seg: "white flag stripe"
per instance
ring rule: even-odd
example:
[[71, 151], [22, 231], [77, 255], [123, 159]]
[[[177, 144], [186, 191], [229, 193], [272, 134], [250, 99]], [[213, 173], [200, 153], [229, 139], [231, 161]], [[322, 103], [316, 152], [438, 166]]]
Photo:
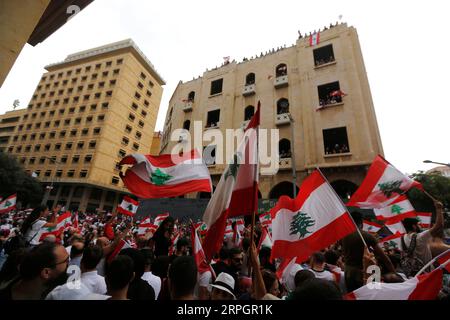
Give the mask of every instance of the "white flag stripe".
[[[336, 196], [331, 188], [327, 183], [324, 183], [317, 188], [313, 192], [304, 203], [300, 211], [308, 213], [321, 213], [313, 216], [312, 217], [315, 221], [314, 225], [308, 228], [309, 234], [302, 239], [306, 239], [320, 229], [326, 226], [347, 212], [340, 202], [336, 201]], [[290, 227], [293, 216], [297, 213], [286, 209], [281, 209], [276, 215], [272, 222], [273, 229], [272, 232], [272, 238], [278, 240], [284, 240], [292, 242], [298, 241], [299, 239], [297, 234], [290, 234]]]
[[371, 288], [367, 285], [360, 288], [353, 292], [353, 293], [357, 299], [366, 300], [407, 300], [416, 288], [419, 281], [416, 277], [414, 277], [402, 283], [384, 283], [372, 284], [373, 286], [378, 285], [381, 287], [377, 288]]
[[[122, 208], [133, 213], [136, 213], [138, 208], [138, 205], [136, 205], [125, 200], [122, 200], [121, 207]], [[130, 211], [129, 208], [131, 204], [132, 209]]]
[[373, 209], [375, 214], [377, 217], [379, 216], [387, 218], [396, 216], [398, 215], [397, 213], [393, 213], [392, 210], [393, 206], [396, 205], [402, 208], [401, 212], [398, 214], [403, 214], [408, 212], [415, 211], [415, 210], [409, 200], [406, 199], [397, 203], [394, 203], [386, 207], [378, 209]]

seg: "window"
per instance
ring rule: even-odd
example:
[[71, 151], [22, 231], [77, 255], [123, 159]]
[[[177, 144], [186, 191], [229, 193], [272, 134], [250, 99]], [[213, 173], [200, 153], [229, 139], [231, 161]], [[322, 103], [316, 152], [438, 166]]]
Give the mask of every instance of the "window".
[[64, 91], [65, 90], [59, 90], [58, 93], [58, 95], [63, 95]]
[[62, 170], [57, 170], [55, 176], [57, 177], [61, 177], [63, 172]]
[[36, 158], [34, 157], [33, 157], [29, 159], [29, 164], [35, 164], [35, 162]]
[[282, 114], [289, 113], [289, 102], [286, 98], [282, 98], [277, 101], [277, 114]]
[[152, 89], [154, 86], [154, 85], [152, 81], [149, 81], [149, 85]]
[[140, 76], [144, 81], [146, 79], [146, 75], [142, 72], [141, 72]]
[[27, 139], [27, 135], [26, 134], [21, 137], [21, 141], [25, 141]]
[[90, 110], [93, 111], [95, 111], [97, 107], [97, 106], [98, 105], [94, 104], [90, 106]]
[[46, 159], [45, 157], [41, 157], [39, 160], [39, 164], [44, 164]]
[[94, 140], [92, 141], [90, 141], [89, 146], [90, 149], [92, 149], [96, 147], [96, 141]]
[[115, 85], [117, 81], [114, 79], [115, 80], [110, 80], [109, 84], [111, 85], [109, 86], [114, 86]]
[[81, 81], [86, 81], [87, 80], [87, 76], [83, 76], [81, 79]]
[[141, 115], [145, 118], [147, 114], [147, 112], [143, 110], [141, 111]]
[[59, 100], [55, 100], [54, 103], [55, 107], [57, 105], [59, 105]]
[[53, 138], [51, 139], [55, 138], [56, 134], [55, 130], [54, 132], [53, 130], [51, 133], [50, 131], [49, 138]]
[[8, 152], [11, 152], [9, 153], [13, 152], [14, 147], [12, 146], [8, 148]]
[[122, 144], [126, 146], [127, 145], [129, 144], [129, 139], [125, 137], [123, 137], [122, 140]]
[[72, 71], [70, 70], [66, 72], [66, 75], [69, 76], [72, 74]]
[[77, 132], [77, 131], [78, 130], [74, 129], [70, 131], [70, 135], [71, 137], [76, 136]]
[[75, 108], [73, 107], [69, 109], [69, 114], [73, 114], [75, 112]]
[[313, 49], [314, 63], [316, 67], [325, 64], [330, 63], [335, 61], [334, 53], [333, 51], [333, 47], [331, 44], [314, 50]]
[[143, 89], [144, 85], [140, 82], [138, 82], [138, 87], [141, 89]]
[[59, 72], [61, 73], [58, 73], [58, 78], [61, 78], [63, 76], [63, 72]]
[[80, 124], [82, 119], [83, 118], [76, 118], [75, 120], [75, 124]]
[[47, 112], [41, 112], [40, 115], [41, 119], [43, 117], [45, 117], [46, 113]]
[[57, 151], [61, 150], [61, 143], [56, 143], [58, 144], [55, 144], [54, 150]]
[[24, 115], [23, 118], [23, 120], [27, 120], [28, 119], [28, 115]]
[[135, 98], [139, 100], [141, 97], [141, 95], [137, 92], [135, 92]]
[[55, 111], [53, 110], [49, 112], [49, 116], [53, 117], [55, 115]]
[[101, 62], [100, 64], [96, 64], [95, 67], [96, 70], [101, 68]]
[[190, 120], [185, 120], [187, 121], [184, 121], [183, 125], [183, 129], [188, 130], [190, 129]]
[[79, 92], [83, 90], [83, 86], [78, 86], [77, 91], [78, 89], [78, 93]]
[[60, 161], [62, 162], [60, 163], [67, 163], [68, 156], [67, 155], [63, 155], [65, 156], [62, 156]]
[[111, 97], [112, 95], [112, 91], [107, 91], [106, 94], [107, 97]]
[[219, 126], [218, 125], [220, 117], [220, 109], [217, 110], [209, 111], [207, 115], [207, 123], [206, 128], [213, 127]]
[[104, 102], [106, 103], [102, 103], [102, 109], [108, 109], [109, 105], [108, 102]]
[[107, 77], [109, 73], [110, 72], [106, 71], [102, 73], [103, 78], [104, 77]]
[[27, 145], [29, 146], [26, 146], [25, 151], [26, 152], [30, 152], [31, 150], [31, 145]]
[[146, 94], [148, 97], [151, 97], [152, 93], [148, 90], [147, 89]]
[[86, 110], [86, 106], [80, 106], [79, 111], [81, 113], [85, 111]]
[[113, 71], [114, 75], [115, 75], [119, 74], [120, 70], [121, 69], [116, 69]]
[[332, 105], [337, 103], [341, 103], [343, 102], [342, 98], [345, 94], [340, 90], [340, 86], [338, 81], [336, 82], [330, 83], [319, 86], [318, 85], [319, 105], [322, 107]]
[[135, 119], [135, 115], [134, 115], [130, 113], [128, 119], [133, 122]]
[[70, 143], [66, 143], [65, 148], [67, 150], [71, 150], [73, 145], [73, 143], [69, 142]]
[[117, 185], [119, 182], [119, 178], [117, 177], [112, 177], [111, 183], [114, 185]]
[[88, 116], [86, 119], [86, 123], [88, 123], [92, 122], [93, 117], [92, 116]]
[[128, 125], [126, 125], [125, 130], [127, 133], [131, 133], [132, 129], [132, 127]]
[[123, 63], [123, 59], [118, 59], [116, 62], [117, 65], [121, 65]]
[[44, 148], [45, 151], [49, 151], [51, 146], [50, 144], [46, 144]]
[[85, 142], [81, 141], [77, 143], [77, 149], [82, 149], [84, 147], [84, 143]]
[[107, 67], [110, 67], [112, 65], [112, 61], [107, 61], [106, 64]]
[[54, 79], [54, 74], [50, 75], [49, 79], [52, 80]]
[[36, 106], [37, 110], [38, 109], [41, 107], [42, 103], [37, 103]]
[[97, 117], [97, 121], [100, 122], [104, 121], [105, 115], [100, 115]]
[[103, 88], [105, 84], [105, 82], [101, 82], [98, 84], [98, 88]]
[[32, 119], [35, 119], [37, 115], [37, 113], [33, 113], [31, 116]]
[[65, 111], [64, 109], [60, 109], [59, 112], [60, 115], [62, 115], [66, 112]]
[[46, 81], [46, 76], [43, 76], [41, 79], [41, 81]]
[[96, 80], [98, 76], [98, 74], [93, 74], [91, 77], [92, 80]]
[[118, 156], [122, 158], [125, 157], [126, 153], [124, 150], [120, 149], [118, 153]]
[[335, 154], [348, 153], [350, 152], [346, 127], [338, 127], [340, 128], [324, 129], [323, 132], [324, 149], [325, 155], [331, 154]]
[[84, 95], [83, 99], [85, 100], [89, 100], [90, 96], [91, 95]]
[[255, 82], [255, 74], [253, 73], [249, 73], [246, 77], [245, 85], [247, 86], [248, 85], [253, 85]]
[[80, 156], [78, 155], [74, 155], [72, 158], [72, 163], [78, 163], [80, 158]]
[[31, 141], [35, 140], [36, 136], [36, 134], [31, 134], [30, 138], [30, 142]]
[[213, 95], [218, 94], [222, 92], [223, 80], [224, 79], [219, 79], [211, 82], [210, 96], [211, 95]]
[[[17, 148], [16, 146], [16, 152], [21, 152], [22, 148], [22, 146], [18, 146]], [[39, 148], [40, 150], [40, 145]], [[36, 146], [35, 149], [36, 151]]]
[[140, 128], [143, 128], [144, 126], [144, 122], [143, 121], [139, 121], [138, 125], [139, 125]]
[[250, 105], [246, 107], [244, 111], [244, 121], [246, 121], [251, 120], [251, 119], [254, 114], [254, 107], [251, 105]]
[[76, 170], [69, 170], [67, 173], [67, 177], [74, 177], [75, 171]]
[[195, 98], [195, 93], [196, 92], [192, 91], [188, 94], [188, 102], [194, 102]]
[[139, 144], [135, 143], [133, 145], [133, 150], [138, 151], [139, 147]]
[[79, 101], [79, 97], [77, 96], [73, 98], [73, 102], [78, 102]]
[[51, 103], [52, 102], [48, 101], [46, 103], [45, 101], [45, 106], [48, 107], [49, 107]]
[[48, 89], [50, 88], [50, 84], [46, 84], [45, 88]]
[[276, 68], [276, 77], [286, 76], [287, 74], [287, 65], [285, 64], [279, 64]]
[[135, 136], [138, 140], [141, 139], [142, 135], [141, 132], [137, 131], [135, 134]]
[[82, 134], [83, 136], [88, 135], [88, 133], [89, 129], [86, 128], [82, 130]]
[[88, 86], [88, 90], [92, 90], [94, 87], [94, 85], [93, 84], [89, 84]]
[[92, 160], [92, 155], [86, 155], [84, 158], [84, 162], [86, 163], [90, 163]]
[[137, 104], [133, 102], [131, 108], [132, 106], [132, 109], [136, 111], [138, 109], [138, 105]]
[[291, 158], [291, 142], [287, 139], [281, 139], [279, 142], [279, 155], [281, 159], [287, 158]]
[[81, 72], [81, 68], [77, 68], [76, 70], [76, 74], [79, 74]]
[[42, 133], [39, 135], [39, 139], [41, 140], [45, 139], [46, 133]]
[[144, 99], [144, 104], [147, 108], [149, 105], [149, 101], [145, 100]]
[[206, 165], [215, 165], [216, 151], [216, 146], [214, 145], [210, 145], [205, 147], [204, 146], [203, 154], [203, 158]]
[[86, 66], [85, 69], [86, 73], [87, 72], [91, 70], [91, 66]]
[[66, 126], [69, 126], [71, 121], [70, 119], [66, 119], [64, 122], [65, 127]]
[[72, 78], [71, 81], [73, 83], [77, 82], [77, 78]]
[[45, 175], [44, 173], [45, 177], [50, 177], [51, 175], [51, 170], [49, 170], [45, 171]]
[[94, 128], [93, 133], [95, 135], [96, 135], [100, 134], [101, 128]]
[[80, 171], [80, 175], [79, 173], [80, 178], [84, 178], [88, 176], [87, 175], [88, 171], [87, 170], [84, 170]]
[[59, 136], [61, 137], [65, 137], [66, 133], [66, 131], [64, 130], [60, 132]]

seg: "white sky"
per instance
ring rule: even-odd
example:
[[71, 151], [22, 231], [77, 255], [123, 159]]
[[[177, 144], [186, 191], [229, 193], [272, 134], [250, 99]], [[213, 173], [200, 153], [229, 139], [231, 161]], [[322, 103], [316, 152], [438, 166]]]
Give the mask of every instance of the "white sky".
[[450, 2], [445, 0], [418, 1], [414, 0], [347, 1], [325, 0], [318, 1], [280, 0], [275, 1], [259, 0], [204, 1], [168, 0], [160, 1], [138, 0], [96, 0], [46, 40], [35, 47], [25, 46], [0, 90], [0, 114], [12, 109], [13, 100], [19, 99], [22, 107], [26, 107], [43, 72], [45, 65], [63, 60], [69, 54], [131, 37], [151, 61], [167, 83], [165, 87], [158, 118], [156, 129], [162, 130], [168, 102], [179, 80], [189, 80], [200, 75], [206, 70], [221, 64], [225, 55], [238, 61], [279, 46], [294, 44], [297, 38], [297, 30], [301, 30], [303, 34], [336, 22], [340, 14], [344, 16], [342, 21], [357, 28], [370, 84], [386, 159], [402, 171], [407, 172], [431, 169], [434, 165], [421, 163], [426, 159], [450, 163], [450, 106], [447, 81], [450, 70], [449, 22]]

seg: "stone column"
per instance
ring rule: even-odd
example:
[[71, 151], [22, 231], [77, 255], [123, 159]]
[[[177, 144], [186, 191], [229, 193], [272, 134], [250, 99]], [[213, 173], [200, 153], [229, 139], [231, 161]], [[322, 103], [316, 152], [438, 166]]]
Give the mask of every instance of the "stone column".
[[99, 210], [103, 210], [103, 206], [104, 208], [107, 192], [107, 190], [102, 190], [102, 193], [100, 202], [99, 206]]
[[88, 202], [92, 188], [87, 186], [86, 186], [83, 191], [83, 194], [80, 203], [79, 210], [81, 211], [85, 211], [87, 207]]
[[65, 207], [67, 210], [70, 206], [70, 202], [71, 203], [75, 188], [75, 186], [71, 186], [71, 187], [68, 198], [67, 199]]

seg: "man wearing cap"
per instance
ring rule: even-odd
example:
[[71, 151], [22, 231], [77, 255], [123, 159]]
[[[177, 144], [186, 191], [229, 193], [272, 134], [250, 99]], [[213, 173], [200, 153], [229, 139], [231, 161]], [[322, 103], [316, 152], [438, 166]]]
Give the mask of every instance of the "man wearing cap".
[[215, 281], [211, 286], [212, 287], [211, 300], [236, 300], [234, 293], [235, 281], [234, 279], [230, 274], [226, 273], [220, 273], [216, 280]]

